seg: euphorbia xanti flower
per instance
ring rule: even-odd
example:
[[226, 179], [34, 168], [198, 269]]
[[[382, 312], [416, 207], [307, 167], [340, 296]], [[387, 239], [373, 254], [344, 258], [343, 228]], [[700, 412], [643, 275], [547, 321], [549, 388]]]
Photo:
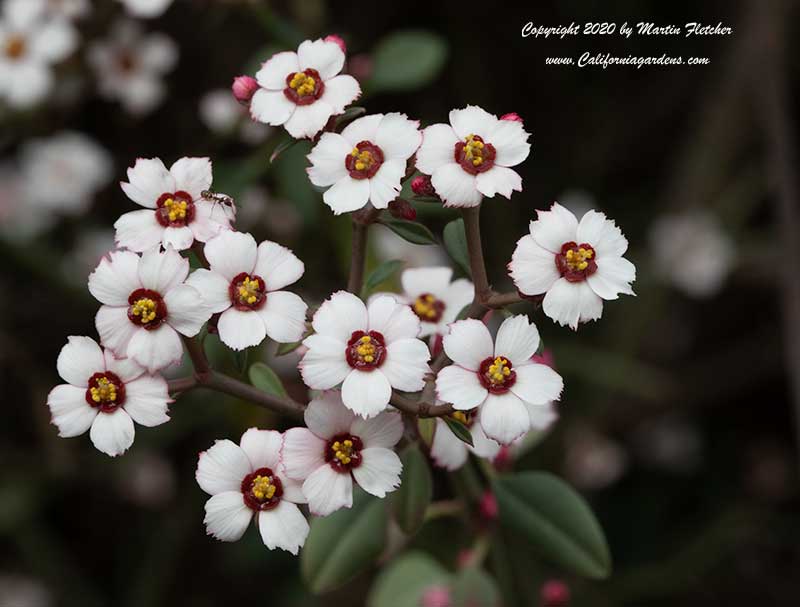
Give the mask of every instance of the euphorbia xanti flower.
[[500, 444], [487, 437], [480, 423], [480, 413], [478, 409], [464, 411], [455, 411], [451, 416], [465, 425], [469, 429], [473, 442], [471, 446], [464, 442], [455, 435], [441, 418], [436, 418], [436, 427], [431, 448], [431, 456], [436, 465], [451, 470], [456, 470], [463, 466], [470, 452], [481, 458], [492, 459], [497, 455], [501, 448]]
[[134, 421], [149, 428], [169, 421], [167, 410], [170, 400], [166, 381], [159, 375], [150, 375], [131, 359], [117, 359], [110, 350], [102, 350], [94, 340], [88, 337], [71, 336], [59, 355], [57, 362], [58, 373], [66, 383], [56, 386], [49, 394], [47, 403], [51, 411], [53, 424], [57, 426], [61, 437], [75, 437], [89, 430], [92, 442], [97, 449], [111, 456], [122, 454], [132, 445], [134, 438]]
[[170, 247], [162, 253], [157, 247], [147, 251], [141, 256], [129, 251], [117, 251], [104, 258], [89, 277], [89, 290], [102, 304], [96, 316], [96, 326], [103, 345], [113, 351], [117, 357], [130, 357], [151, 373], [181, 361], [183, 351], [180, 335], [194, 337], [212, 314], [197, 288], [184, 283], [189, 273], [189, 261]]
[[235, 350], [257, 345], [267, 336], [278, 342], [290, 342], [300, 340], [305, 330], [305, 317], [307, 306], [298, 295], [281, 289], [297, 281], [304, 273], [304, 264], [288, 249], [270, 241], [264, 241], [259, 246], [250, 234], [227, 231], [208, 241], [203, 251], [211, 269], [197, 269], [186, 282], [199, 290], [214, 313], [221, 313], [217, 326], [220, 338], [226, 345]]
[[315, 333], [305, 339], [303, 343], [309, 349], [300, 363], [300, 371], [307, 386], [313, 389], [329, 390], [342, 382], [342, 399], [345, 406], [363, 417], [375, 416], [386, 408], [390, 400], [392, 388], [412, 392], [422, 389], [430, 355], [427, 346], [417, 338], [420, 331], [420, 321], [408, 306], [399, 303], [391, 296], [380, 296], [370, 302], [368, 308], [356, 295], [340, 290], [323, 303], [315, 314], [312, 323]]
[[511, 168], [526, 159], [530, 150], [529, 133], [525, 132], [522, 123], [516, 120], [500, 119], [477, 106], [469, 106], [463, 109], [450, 111], [450, 124], [435, 124], [423, 130], [423, 142], [416, 155], [416, 166], [422, 172], [431, 176], [431, 183], [447, 207], [473, 207], [479, 204], [484, 196], [492, 198], [498, 193], [509, 199], [513, 191], [522, 191], [521, 177]]
[[205, 504], [205, 523], [208, 534], [221, 541], [235, 541], [241, 538], [254, 515], [264, 544], [270, 549], [280, 548], [296, 555], [304, 543], [309, 531], [309, 525], [297, 505], [306, 501], [302, 493], [300, 483], [287, 478], [280, 459], [280, 453], [283, 437], [278, 431], [250, 429], [244, 433], [238, 446], [230, 440], [219, 440], [209, 449], [200, 454], [195, 478], [201, 488], [212, 496]]
[[312, 513], [325, 516], [341, 508], [352, 506], [353, 480], [367, 492], [380, 498], [400, 486], [401, 460], [392, 449], [402, 436], [403, 426], [400, 414], [386, 411], [368, 420], [356, 416], [344, 406], [339, 391], [329, 391], [310, 402], [304, 413], [307, 428], [292, 428], [285, 433], [282, 455], [287, 475], [291, 478], [303, 481], [302, 489]]
[[297, 52], [282, 52], [274, 55], [266, 61], [255, 76], [260, 88], [253, 96], [250, 103], [250, 111], [254, 120], [276, 126], [283, 125], [293, 138], [311, 138], [325, 126], [331, 116], [343, 113], [346, 106], [358, 98], [361, 92], [359, 84], [352, 76], [340, 74], [345, 60], [345, 54], [336, 42], [319, 39], [314, 41], [307, 40], [299, 45]]
[[418, 121], [409, 120], [404, 114], [392, 113], [384, 115], [379, 114], [362, 117], [349, 124], [341, 133], [324, 133], [307, 158], [312, 164], [307, 170], [312, 184], [323, 187], [330, 186], [323, 196], [323, 200], [337, 214], [358, 210], [370, 202], [376, 209], [384, 209], [398, 196], [408, 160], [418, 148], [422, 140]]
[[506, 445], [532, 428], [532, 418], [539, 418], [538, 408], [549, 406], [550, 401], [558, 400], [563, 387], [562, 378], [548, 366], [533, 362], [532, 357], [540, 344], [538, 329], [523, 314], [507, 318], [500, 327], [494, 345], [487, 327], [481, 322], [472, 318], [451, 324], [450, 333], [443, 338], [443, 349], [454, 363], [439, 372], [436, 382], [437, 395], [440, 400], [451, 403], [456, 410], [469, 411], [480, 407], [480, 422], [487, 436]]
[[168, 170], [160, 159], [139, 159], [127, 172], [129, 182], [121, 182], [120, 185], [128, 198], [147, 209], [125, 213], [114, 224], [118, 246], [140, 252], [160, 244], [182, 250], [190, 248], [195, 239], [203, 243], [231, 225], [223, 204], [201, 198], [201, 193], [212, 186], [212, 165], [208, 158], [185, 158], [178, 159]]
[[602, 213], [588, 210], [579, 222], [573, 213], [555, 202], [549, 211], [538, 211], [538, 220], [530, 222], [530, 233], [519, 240], [508, 268], [513, 281], [521, 293], [528, 295], [545, 294], [542, 306], [546, 315], [558, 323], [576, 329], [579, 323], [601, 318], [604, 300], [617, 299], [620, 293], [634, 295], [630, 285], [635, 279], [635, 266], [622, 257], [629, 244], [618, 227]]

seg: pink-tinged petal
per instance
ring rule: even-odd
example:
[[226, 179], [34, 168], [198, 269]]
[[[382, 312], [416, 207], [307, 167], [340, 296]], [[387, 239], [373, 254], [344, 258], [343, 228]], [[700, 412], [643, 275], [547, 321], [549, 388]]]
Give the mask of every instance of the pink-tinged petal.
[[361, 451], [362, 460], [361, 465], [351, 470], [355, 480], [364, 490], [377, 497], [382, 498], [388, 493], [394, 491], [400, 484], [400, 474], [402, 470], [402, 464], [397, 454], [392, 450], [379, 447], [366, 448]]
[[172, 402], [169, 396], [167, 382], [159, 375], [143, 375], [125, 385], [126, 390], [125, 401], [123, 407], [135, 422], [146, 427], [153, 427], [168, 422], [170, 418], [168, 414], [168, 404]]
[[310, 474], [303, 484], [303, 492], [307, 499], [311, 513], [318, 516], [326, 516], [339, 509], [352, 507], [352, 478], [350, 474], [338, 472], [326, 463]]
[[406, 295], [413, 299], [423, 294], [431, 294], [435, 296], [439, 299], [442, 299], [449, 288], [453, 272], [451, 268], [447, 267], [425, 267], [421, 268], [412, 268], [404, 270], [401, 276], [401, 284]]
[[191, 273], [185, 283], [195, 288], [200, 294], [203, 300], [213, 313], [218, 313], [223, 311], [231, 306], [229, 291], [230, 282], [220, 274], [204, 269], [198, 269]]
[[312, 323], [314, 330], [317, 334], [334, 338], [345, 345], [350, 338], [353, 332], [366, 329], [368, 325], [367, 309], [361, 299], [347, 291], [338, 291], [327, 300], [323, 302], [315, 314]]
[[264, 63], [256, 74], [255, 78], [261, 86], [271, 90], [282, 91], [286, 86], [286, 79], [288, 75], [300, 71], [300, 66], [297, 52], [283, 52], [277, 53]]
[[353, 121], [344, 128], [342, 132], [342, 136], [349, 144], [351, 148], [363, 141], [367, 141], [375, 143], [377, 138], [377, 130], [383, 118], [383, 114], [371, 114], [359, 118]]
[[217, 327], [220, 339], [227, 346], [237, 351], [260, 344], [266, 338], [266, 328], [263, 320], [258, 312], [250, 310], [241, 310], [231, 307], [220, 315]]
[[170, 172], [175, 180], [176, 186], [176, 190], [184, 191], [190, 194], [193, 200], [200, 199], [202, 190], [207, 190], [211, 187], [213, 179], [212, 174], [212, 165], [211, 160], [207, 157], [183, 157], [175, 162], [170, 168]]
[[133, 337], [140, 328], [129, 320], [127, 313], [127, 307], [100, 306], [95, 318], [95, 325], [103, 346], [113, 351], [117, 357], [124, 358], [128, 356], [128, 346]]
[[318, 39], [313, 41], [307, 40], [301, 43], [298, 48], [297, 54], [301, 70], [312, 69], [317, 70], [324, 82], [332, 78], [341, 71], [345, 60], [345, 55], [339, 45], [334, 42], [326, 41], [322, 39]]
[[273, 340], [282, 343], [288, 343], [300, 340], [304, 334], [306, 328], [305, 321], [307, 309], [307, 304], [296, 294], [285, 291], [275, 291], [268, 294], [266, 304], [257, 312], [264, 323], [267, 335]]
[[241, 491], [226, 491], [212, 496], [205, 504], [205, 512], [204, 523], [206, 527], [207, 534], [220, 541], [231, 542], [239, 540], [245, 532], [253, 516], [253, 511], [245, 505]]
[[292, 116], [298, 106], [285, 97], [283, 91], [272, 91], [264, 89], [258, 89], [252, 97], [250, 104], [250, 114], [253, 120], [258, 122], [275, 126], [279, 126], [285, 124]]
[[342, 398], [344, 405], [357, 414], [366, 418], [374, 416], [386, 409], [391, 396], [391, 386], [386, 376], [378, 369], [367, 372], [353, 369], [347, 376], [342, 385]]
[[391, 201], [396, 199], [402, 189], [401, 181], [405, 174], [406, 166], [406, 161], [403, 159], [392, 159], [386, 161], [369, 181], [370, 185], [370, 200], [374, 207], [378, 209], [386, 209]]
[[558, 413], [553, 402], [542, 405], [525, 404], [529, 414], [532, 430], [541, 431], [547, 430], [558, 418]]
[[488, 141], [494, 145], [496, 151], [495, 164], [502, 167], [512, 167], [524, 161], [529, 155], [531, 146], [528, 142], [529, 134], [525, 131], [521, 122], [506, 120], [498, 120], [492, 132], [488, 137]]
[[437, 373], [436, 388], [438, 398], [444, 402], [452, 404], [458, 410], [471, 410], [484, 402], [488, 394], [487, 389], [482, 386], [475, 371], [468, 370], [456, 365], [449, 365]]
[[368, 202], [370, 195], [370, 180], [364, 179], [353, 179], [348, 175], [338, 181], [323, 194], [323, 200], [333, 211], [335, 215], [353, 211], [363, 208]]
[[309, 531], [309, 525], [302, 513], [296, 505], [283, 499], [275, 508], [257, 513], [259, 529], [264, 544], [270, 549], [279, 548], [296, 555], [304, 543]]
[[621, 257], [598, 257], [596, 261], [597, 271], [586, 279], [588, 284], [597, 295], [607, 300], [617, 299], [620, 293], [628, 295], [635, 295], [630, 285], [636, 278], [635, 266], [629, 261]]
[[395, 298], [389, 295], [375, 297], [370, 301], [367, 309], [369, 330], [380, 332], [388, 344], [401, 339], [416, 338], [420, 330], [419, 319], [408, 306], [397, 302]]
[[332, 388], [342, 382], [350, 372], [351, 368], [345, 358], [346, 343], [333, 338], [322, 335], [315, 334], [306, 338], [303, 343], [308, 349], [299, 366], [304, 383], [310, 388], [326, 390]]
[[[287, 120], [284, 125], [288, 133], [293, 137], [298, 139], [314, 137], [319, 131], [323, 129], [330, 117], [335, 112], [333, 107], [321, 99], [311, 104], [303, 106], [295, 106], [294, 112]], [[326, 89], [329, 85], [326, 82]]]
[[434, 463], [438, 466], [452, 471], [460, 468], [466, 463], [468, 455], [467, 445], [453, 434], [445, 422], [437, 418], [436, 421], [436, 428], [430, 453]]
[[145, 369], [130, 358], [117, 358], [110, 349], [106, 349], [103, 353], [105, 361], [105, 369], [116, 374], [125, 383], [131, 382], [141, 376], [145, 373]]
[[487, 171], [478, 174], [475, 181], [477, 189], [487, 198], [491, 198], [498, 194], [509, 199], [514, 191], [522, 191], [522, 181], [520, 175], [510, 168], [495, 165]]
[[194, 235], [195, 240], [205, 243], [222, 232], [231, 229], [230, 222], [235, 213], [232, 209], [228, 209], [222, 204], [211, 201], [200, 200], [195, 202], [195, 216], [193, 220], [189, 225]]
[[568, 326], [575, 331], [579, 323], [599, 319], [602, 314], [603, 300], [594, 292], [586, 281], [574, 283], [569, 282], [564, 278], [560, 278], [548, 291], [542, 303], [542, 309], [547, 316], [562, 326]]
[[139, 280], [144, 288], [153, 290], [164, 296], [173, 288], [185, 281], [189, 272], [189, 261], [173, 249], [168, 249], [162, 252], [156, 248], [143, 252], [138, 270]]
[[516, 376], [516, 381], [511, 388], [512, 392], [526, 403], [537, 405], [542, 405], [559, 399], [563, 388], [563, 380], [559, 374], [549, 367], [545, 365], [533, 363], [515, 368]]
[[578, 237], [577, 233], [578, 223], [574, 214], [567, 209], [555, 202], [549, 211], [537, 211], [538, 219], [530, 223], [530, 233], [537, 244], [554, 254], [560, 253], [563, 245], [568, 242], [575, 242]]
[[470, 105], [463, 109], [455, 109], [450, 112], [449, 116], [449, 120], [457, 136], [462, 140], [471, 135], [478, 135], [492, 143], [489, 139], [489, 134], [493, 133], [497, 127], [498, 118], [477, 106]]
[[304, 263], [289, 249], [271, 241], [264, 241], [257, 246], [257, 259], [255, 264], [254, 273], [262, 277], [266, 284], [267, 291], [278, 291], [295, 282], [304, 274]]
[[307, 171], [310, 180], [314, 185], [322, 187], [330, 186], [347, 176], [348, 172], [345, 165], [345, 160], [354, 147], [340, 134], [327, 132], [322, 134], [321, 138], [308, 155], [308, 159], [311, 164]]
[[340, 391], [330, 390], [311, 400], [304, 414], [304, 419], [307, 426], [316, 436], [326, 440], [350, 430], [351, 426], [356, 418], [352, 412], [343, 405]]
[[629, 243], [613, 220], [608, 220], [604, 214], [593, 209], [584, 214], [577, 228], [577, 243], [589, 243], [594, 247], [598, 258], [607, 257], [621, 257], [626, 251]]
[[423, 139], [416, 156], [416, 167], [425, 174], [431, 175], [441, 167], [454, 162], [455, 145], [460, 141], [449, 124], [435, 124], [423, 129]]
[[302, 481], [291, 479], [286, 476], [285, 469], [282, 468], [279, 478], [282, 484], [283, 492], [282, 499], [297, 504], [306, 504], [308, 500], [305, 496], [302, 490]]
[[103, 304], [114, 306], [127, 306], [130, 294], [141, 286], [138, 273], [140, 258], [137, 254], [130, 251], [113, 251], [102, 259], [97, 267], [90, 275], [88, 281], [88, 287], [91, 294]]
[[506, 445], [527, 432], [530, 427], [529, 415], [523, 402], [512, 391], [504, 394], [490, 394], [481, 408], [481, 424], [487, 436], [501, 444]]
[[407, 338], [394, 341], [388, 344], [386, 357], [380, 369], [385, 375], [393, 388], [408, 392], [414, 392], [422, 389], [425, 383], [424, 377], [430, 370], [428, 363], [430, 359], [430, 352], [427, 345], [423, 341], [413, 338]]
[[397, 113], [390, 113], [383, 116], [378, 128], [374, 142], [380, 147], [387, 159], [391, 158], [405, 160], [412, 156], [422, 143], [422, 134], [419, 130], [419, 121], [409, 120], [405, 114]]
[[92, 423], [90, 430], [90, 438], [95, 447], [100, 451], [112, 457], [122, 454], [133, 444], [135, 433], [133, 421], [127, 412], [121, 407], [110, 413], [99, 413]]
[[297, 480], [304, 480], [321, 466], [327, 466], [324, 457], [326, 446], [326, 441], [316, 435], [310, 430], [306, 428], [291, 428], [284, 433], [283, 446], [281, 454], [282, 463], [286, 474], [289, 478]]
[[210, 308], [205, 302], [199, 291], [195, 288], [187, 284], [182, 284], [170, 290], [166, 295], [164, 299], [168, 312], [167, 323], [182, 335], [193, 337], [198, 334], [204, 323], [208, 321], [212, 313]]
[[530, 323], [526, 315], [516, 315], [506, 319], [501, 325], [496, 336], [494, 352], [495, 356], [503, 356], [509, 359], [513, 365], [517, 366], [527, 363], [535, 353], [539, 346], [540, 340], [539, 333], [534, 323]]
[[183, 353], [182, 343], [178, 334], [173, 328], [163, 323], [159, 328], [154, 330], [139, 329], [133, 334], [127, 349], [127, 355], [132, 358], [152, 374], [160, 370], [180, 363]]
[[380, 447], [390, 449], [396, 445], [403, 436], [403, 422], [400, 414], [392, 411], [384, 411], [372, 419], [355, 418], [350, 427], [349, 432], [361, 439], [364, 448]]
[[250, 234], [231, 231], [224, 231], [207, 242], [204, 248], [204, 252], [212, 271], [231, 281], [240, 273], [245, 272], [249, 274], [253, 272], [257, 258], [257, 247], [255, 239]]
[[556, 265], [554, 253], [538, 245], [529, 233], [518, 241], [509, 266], [509, 273], [516, 287], [523, 293], [529, 295], [537, 295], [545, 292], [561, 277]]
[[216, 440], [214, 445], [207, 450], [200, 453], [196, 473], [196, 479], [201, 489], [207, 493], [213, 495], [228, 491], [241, 491], [241, 485], [244, 478], [253, 471], [248, 457], [240, 447], [230, 440]]
[[194, 239], [194, 234], [191, 228], [187, 226], [175, 227], [171, 226], [164, 228], [162, 236], [162, 243], [165, 248], [171, 247], [178, 251], [186, 250], [192, 246]]
[[30, 46], [28, 50], [32, 56], [49, 63], [56, 63], [65, 59], [74, 52], [79, 42], [79, 35], [73, 26], [65, 19], [54, 18], [40, 23], [31, 33], [28, 39]]
[[116, 245], [133, 251], [142, 252], [162, 243], [165, 228], [159, 224], [153, 211], [148, 208], [123, 214], [114, 224]]
[[147, 208], [155, 209], [159, 197], [165, 193], [173, 193], [175, 189], [175, 179], [159, 158], [147, 159], [139, 158], [133, 167], [128, 169], [127, 174], [129, 182], [121, 182], [120, 184], [125, 194], [133, 201]]
[[478, 191], [475, 176], [469, 174], [458, 164], [452, 162], [436, 169], [432, 174], [431, 181], [437, 193], [448, 207], [472, 207], [477, 206], [484, 196]]
[[346, 107], [360, 97], [361, 93], [361, 89], [357, 80], [349, 75], [339, 75], [326, 81], [323, 94], [318, 102], [331, 106], [333, 115], [338, 115], [344, 112]]
[[493, 459], [499, 452], [501, 448], [500, 444], [486, 436], [485, 432], [477, 419], [470, 430], [473, 441], [473, 445], [469, 450], [479, 457], [486, 459]]
[[94, 374], [105, 370], [105, 360], [100, 346], [91, 337], [81, 336], [70, 336], [67, 343], [61, 350], [57, 359], [57, 370], [60, 377], [70, 384], [82, 388], [87, 388], [89, 378]]
[[249, 428], [242, 436], [240, 442], [240, 447], [247, 457], [253, 470], [265, 467], [272, 469], [274, 473], [279, 473], [280, 469], [280, 455], [283, 439], [281, 433], [274, 430], [262, 430], [255, 428]]
[[451, 324], [449, 333], [443, 337], [443, 347], [449, 358], [466, 369], [474, 371], [478, 370], [482, 361], [491, 356], [494, 350], [494, 345], [488, 329], [481, 321], [474, 319], [464, 319]]
[[52, 389], [48, 396], [47, 404], [51, 411], [52, 423], [58, 428], [60, 437], [65, 438], [78, 436], [86, 432], [91, 426], [98, 411], [87, 404], [85, 397], [86, 390], [78, 387], [66, 384], [62, 384]]

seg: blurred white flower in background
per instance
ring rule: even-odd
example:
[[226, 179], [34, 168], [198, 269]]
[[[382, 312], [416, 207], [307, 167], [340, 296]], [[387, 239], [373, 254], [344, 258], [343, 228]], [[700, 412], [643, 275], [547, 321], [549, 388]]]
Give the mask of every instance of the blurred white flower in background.
[[127, 12], [131, 15], [138, 18], [153, 18], [161, 16], [168, 8], [172, 3], [173, 0], [117, 0], [123, 4]]
[[0, 165], [0, 234], [4, 239], [15, 242], [23, 242], [36, 236], [50, 227], [54, 222], [54, 215], [37, 206], [29, 204], [25, 193], [24, 182], [17, 167], [11, 163]]
[[141, 449], [130, 454], [124, 460], [123, 466], [115, 480], [119, 490], [123, 497], [140, 506], [148, 508], [160, 508], [175, 498], [177, 487], [176, 473], [172, 462], [159, 451], [148, 449]]
[[47, 587], [38, 580], [13, 573], [1, 573], [0, 578], [0, 605], [11, 607], [49, 607], [54, 605], [53, 597]]
[[687, 474], [696, 470], [703, 460], [703, 438], [697, 427], [688, 419], [675, 415], [667, 415], [646, 422], [636, 429], [633, 435], [633, 443], [639, 458], [650, 467], [660, 468], [672, 473]]
[[593, 429], [587, 426], [579, 426], [570, 431], [565, 442], [567, 449], [564, 467], [564, 472], [567, 479], [579, 489], [588, 490], [599, 490], [614, 484], [622, 477], [628, 466], [628, 455], [624, 448], [615, 441]]
[[651, 227], [649, 236], [657, 271], [663, 278], [691, 297], [702, 298], [711, 297], [721, 289], [735, 262], [735, 246], [732, 240], [723, 230], [716, 216], [705, 210], [691, 210], [680, 213], [665, 215], [655, 220]]
[[63, 17], [67, 19], [80, 19], [89, 15], [92, 9], [90, 0], [46, 0], [47, 4], [47, 13], [53, 16]]
[[161, 33], [144, 33], [136, 22], [129, 20], [119, 20], [112, 27], [106, 40], [94, 43], [89, 47], [88, 60], [95, 72], [100, 93], [106, 99], [119, 101], [128, 112], [135, 115], [140, 115], [148, 113], [160, 104], [166, 95], [166, 86], [163, 81], [164, 75], [173, 69], [177, 63], [179, 51], [173, 40]]
[[53, 88], [54, 76], [51, 65], [66, 59], [78, 44], [78, 34], [66, 19], [51, 16], [47, 11], [46, 0], [5, 0], [2, 5], [0, 17], [0, 97], [13, 108], [22, 109], [34, 106], [44, 99]]
[[209, 130], [216, 134], [223, 135], [237, 135], [242, 141], [251, 145], [260, 143], [265, 140], [273, 129], [267, 125], [252, 121], [245, 107], [236, 100], [229, 89], [215, 89], [207, 93], [201, 98], [199, 106], [199, 116], [201, 120]]
[[61, 261], [61, 268], [64, 279], [72, 283], [76, 286], [84, 286], [86, 278], [100, 262], [104, 255], [115, 248], [114, 230], [106, 228], [92, 228], [80, 232], [72, 249]]

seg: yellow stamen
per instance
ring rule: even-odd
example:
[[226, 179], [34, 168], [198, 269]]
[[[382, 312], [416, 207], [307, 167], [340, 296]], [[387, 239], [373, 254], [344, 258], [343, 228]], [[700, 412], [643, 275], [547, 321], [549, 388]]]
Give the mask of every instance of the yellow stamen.
[[356, 170], [362, 171], [371, 167], [375, 164], [375, 158], [371, 152], [367, 150], [360, 150], [357, 148], [353, 148], [350, 155], [356, 159], [355, 166], [354, 164]]
[[272, 477], [257, 475], [252, 482], [252, 488], [251, 490], [254, 497], [261, 501], [266, 501], [272, 499], [276, 491], [276, 487], [272, 482]]
[[451, 417], [459, 421], [464, 425], [468, 425], [469, 421], [466, 413], [462, 411], [456, 411], [451, 414]]
[[511, 370], [507, 365], [509, 364], [508, 360], [502, 357], [496, 357], [488, 369], [488, 379], [494, 384], [501, 384], [511, 375]]
[[115, 384], [110, 381], [105, 377], [102, 377], [97, 380], [97, 386], [90, 389], [90, 392], [92, 400], [97, 403], [106, 402], [115, 402], [117, 398], [117, 392]]
[[294, 90], [295, 90], [300, 97], [311, 95], [315, 92], [316, 84], [316, 80], [312, 77], [302, 72], [295, 72], [289, 86]]
[[465, 144], [463, 151], [465, 158], [471, 162], [473, 166], [480, 166], [484, 161], [483, 155], [484, 143], [476, 138], [475, 140], [476, 135], [470, 134], [465, 139]]
[[240, 284], [238, 288], [239, 298], [242, 303], [253, 305], [258, 299], [261, 289], [258, 279], [251, 279], [250, 277], [246, 277]]
[[185, 219], [187, 215], [187, 202], [183, 200], [176, 200], [172, 198], [168, 198], [164, 203], [164, 207], [167, 211], [169, 220], [172, 222]]
[[142, 324], [146, 324], [155, 320], [157, 313], [157, 306], [155, 300], [148, 298], [139, 298], [133, 305], [131, 309], [132, 314], [139, 317]]
[[343, 464], [348, 464], [352, 462], [353, 448], [353, 441], [349, 439], [342, 441], [336, 441], [331, 445], [331, 449], [333, 452], [336, 459]]
[[436, 308], [437, 299], [432, 294], [422, 294], [414, 301], [413, 306], [414, 312], [421, 318], [433, 319], [438, 316], [439, 312]]
[[581, 247], [576, 250], [570, 248], [564, 255], [567, 266], [574, 271], [581, 271], [586, 269], [589, 265], [589, 261], [594, 257], [594, 250]]

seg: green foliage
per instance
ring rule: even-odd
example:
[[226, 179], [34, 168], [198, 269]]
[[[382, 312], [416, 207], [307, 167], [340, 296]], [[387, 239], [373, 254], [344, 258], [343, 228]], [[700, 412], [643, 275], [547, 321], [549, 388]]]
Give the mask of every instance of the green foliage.
[[447, 46], [444, 40], [436, 33], [420, 30], [408, 30], [397, 32], [386, 37], [379, 43], [373, 54], [373, 73], [366, 85], [368, 92], [407, 91], [421, 88], [434, 81], [443, 67], [447, 57]]
[[275, 355], [278, 356], [282, 356], [290, 353], [294, 351], [302, 345], [302, 340], [294, 342], [282, 343], [278, 344]]
[[390, 260], [381, 264], [372, 271], [365, 280], [361, 295], [361, 299], [366, 299], [379, 285], [387, 280], [400, 269], [403, 267], [403, 260]]
[[449, 583], [450, 575], [439, 563], [425, 553], [419, 552], [410, 552], [396, 559], [380, 573], [373, 585], [367, 600], [367, 607], [419, 607], [425, 590], [432, 586], [444, 586]]
[[442, 419], [457, 438], [462, 441], [471, 446], [474, 446], [472, 436], [468, 428], [463, 423], [456, 419], [449, 416], [442, 417]]
[[425, 245], [436, 244], [436, 239], [430, 230], [422, 224], [417, 222], [395, 219], [382, 219], [381, 222], [403, 239], [414, 244]]
[[475, 567], [465, 567], [458, 574], [453, 582], [451, 589], [451, 606], [456, 607], [498, 607], [500, 603], [500, 594], [494, 581], [485, 571]]
[[468, 276], [471, 276], [471, 271], [464, 224], [464, 220], [460, 218], [450, 222], [446, 225], [443, 233], [443, 237], [446, 250], [451, 257]]
[[403, 531], [407, 534], [412, 534], [419, 530], [424, 520], [426, 510], [431, 502], [433, 490], [433, 482], [430, 469], [426, 458], [416, 444], [411, 444], [403, 451], [401, 458], [403, 465], [402, 482], [399, 488], [391, 494], [389, 498], [395, 520]]
[[249, 368], [249, 378], [252, 385], [263, 391], [276, 396], [285, 397], [287, 393], [280, 379], [271, 368], [261, 362], [256, 362]]

